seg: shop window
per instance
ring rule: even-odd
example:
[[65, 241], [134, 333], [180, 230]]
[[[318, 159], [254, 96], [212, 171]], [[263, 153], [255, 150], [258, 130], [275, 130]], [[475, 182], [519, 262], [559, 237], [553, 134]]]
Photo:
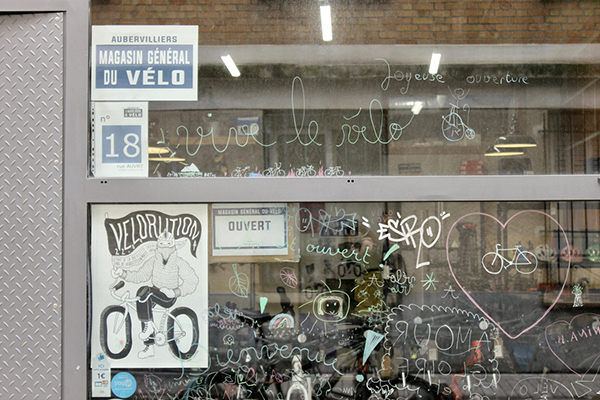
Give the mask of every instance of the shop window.
[[[355, 61], [333, 55], [321, 64], [284, 65], [248, 57], [239, 61], [240, 77], [232, 77], [212, 50], [201, 47], [199, 64], [196, 101], [150, 101], [138, 120], [115, 122], [115, 114], [122, 114], [128, 103], [95, 102], [92, 176], [105, 177], [142, 176], [149, 177], [302, 177], [440, 175], [513, 175], [588, 174], [597, 172], [598, 148], [596, 105], [596, 64], [560, 65], [535, 50], [511, 64], [500, 62], [505, 52], [522, 52], [521, 46], [492, 51], [486, 63], [465, 67], [469, 57], [456, 61], [458, 49], [440, 46], [444, 61], [436, 74], [429, 73], [427, 64], [405, 63], [397, 53], [401, 50], [393, 46], [368, 49]], [[116, 91], [119, 101], [160, 98], [160, 87], [141, 89], [141, 94], [112, 88], [103, 83], [110, 65], [98, 64], [93, 93], [99, 100]], [[138, 65], [113, 71], [142, 80], [150, 50], [142, 50]], [[142, 124], [139, 134], [130, 133], [127, 138], [115, 128]], [[105, 45], [95, 46], [98, 62], [110, 62]], [[312, 60], [319, 49], [311, 46], [300, 49], [306, 60]], [[278, 47], [273, 47], [270, 59], [284, 63], [285, 58], [277, 59]], [[159, 76], [146, 76], [147, 82], [155, 84]], [[111, 47], [128, 49], [133, 45], [122, 44]], [[134, 103], [129, 108], [141, 108]], [[352, 53], [351, 46], [344, 53]]]
[[[89, 397], [208, 399], [402, 399], [583, 398], [597, 392], [600, 285], [596, 272], [600, 262], [600, 219], [598, 202], [576, 190], [553, 186], [555, 176], [599, 174], [597, 7], [590, 2], [526, 1], [512, 3], [368, 0], [322, 2], [243, 0], [188, 4], [184, 1], [92, 1], [90, 140], [88, 185], [128, 182], [124, 191], [89, 201]], [[456, 194], [451, 185], [510, 182], [514, 187]], [[322, 193], [313, 189], [323, 182], [355, 184], [354, 177], [362, 179], [354, 191]], [[414, 182], [427, 182], [440, 193], [407, 195], [389, 185], [412, 191]], [[519, 190], [534, 180], [551, 183], [529, 198]], [[331, 13], [333, 32], [321, 37], [321, 16]], [[262, 180], [256, 192], [247, 193], [252, 180]], [[231, 198], [204, 193], [204, 185]], [[282, 192], [295, 184], [292, 197]]]
[[[91, 310], [91, 354], [104, 356], [113, 373], [129, 373], [137, 383], [136, 393], [150, 396], [155, 389], [174, 397], [233, 398], [243, 392], [247, 398], [286, 398], [307, 393], [316, 398], [329, 398], [330, 393], [344, 393], [351, 398], [369, 398], [389, 392], [396, 398], [417, 394], [436, 396], [507, 396], [527, 399], [535, 389], [573, 393], [573, 385], [596, 367], [600, 283], [594, 271], [600, 264], [600, 232], [598, 202], [452, 202], [448, 203], [306, 203], [126, 205], [92, 205]], [[177, 270], [179, 281], [172, 282], [162, 275], [163, 268]], [[147, 328], [152, 334], [141, 339]]]

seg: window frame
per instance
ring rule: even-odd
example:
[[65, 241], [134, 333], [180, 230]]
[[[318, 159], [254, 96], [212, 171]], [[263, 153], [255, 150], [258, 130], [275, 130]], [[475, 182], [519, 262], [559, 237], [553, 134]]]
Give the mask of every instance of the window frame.
[[73, 0], [22, 0], [9, 11], [22, 12], [45, 11], [66, 11], [65, 75], [66, 79], [65, 102], [64, 218], [63, 257], [63, 301], [62, 305], [63, 337], [61, 374], [62, 378], [62, 398], [69, 400], [87, 398], [89, 373], [87, 339], [88, 297], [89, 205], [101, 203], [164, 203], [277, 202], [381, 202], [517, 201], [579, 201], [600, 199], [600, 177], [596, 175], [479, 176], [447, 176], [391, 177], [365, 176], [334, 178], [299, 178], [289, 179], [267, 178], [185, 178], [175, 179], [153, 178], [100, 178], [88, 177], [89, 164], [88, 157], [89, 123], [89, 88], [81, 82], [89, 82], [89, 3]]

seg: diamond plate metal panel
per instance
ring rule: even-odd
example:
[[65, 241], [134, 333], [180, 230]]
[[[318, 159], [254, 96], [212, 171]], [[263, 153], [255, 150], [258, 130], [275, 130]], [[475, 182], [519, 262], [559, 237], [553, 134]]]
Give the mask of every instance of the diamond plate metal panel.
[[62, 229], [63, 78], [63, 14], [0, 14], [0, 294], [0, 399], [59, 399], [61, 395], [61, 321]]

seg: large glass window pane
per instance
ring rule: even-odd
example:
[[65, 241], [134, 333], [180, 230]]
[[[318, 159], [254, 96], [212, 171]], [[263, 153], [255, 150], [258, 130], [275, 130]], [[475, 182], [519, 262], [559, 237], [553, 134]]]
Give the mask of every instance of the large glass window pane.
[[[564, 2], [525, 1], [509, 5], [476, 1], [410, 3], [391, 1], [331, 2], [333, 39], [323, 40], [319, 2], [244, 1], [233, 4], [187, 4], [183, 1], [147, 2], [92, 1], [92, 25], [113, 25], [114, 38], [103, 49], [138, 50], [152, 40], [169, 37], [172, 27], [194, 27], [198, 40], [197, 101], [160, 101], [160, 88], [174, 83], [157, 72], [144, 76], [144, 71], [157, 69], [157, 58], [145, 52], [170, 50], [166, 43], [143, 50], [127, 78], [138, 86], [145, 82], [153, 87], [148, 114], [142, 120], [144, 139], [131, 136], [122, 139], [112, 130], [103, 131], [100, 113], [94, 120], [93, 152], [112, 158], [105, 162], [125, 164], [122, 168], [102, 170], [99, 160], [92, 167], [92, 175], [101, 177], [137, 176], [185, 177], [336, 176], [593, 174], [598, 172], [597, 104], [598, 46], [594, 33], [599, 9], [591, 2], [579, 2], [576, 7]], [[117, 158], [120, 147], [144, 143], [146, 124], [150, 156], [143, 148], [143, 171], [131, 172], [130, 158]], [[121, 90], [117, 101], [140, 101], [137, 91]], [[233, 77], [221, 59], [228, 54], [237, 66], [240, 76]], [[112, 80], [111, 74], [93, 77], [92, 89]], [[118, 54], [96, 58], [126, 68]], [[124, 27], [151, 26], [137, 36], [134, 29], [122, 34]], [[439, 54], [439, 66], [429, 72], [434, 57]], [[124, 69], [115, 81], [126, 78]]]
[[[99, 205], [92, 207], [92, 289], [91, 337], [92, 354], [105, 353], [113, 374], [126, 371], [137, 379], [138, 394], [151, 395], [155, 389], [181, 398], [294, 398], [308, 395], [321, 399], [344, 395], [348, 398], [402, 398], [417, 394], [438, 397], [469, 396], [529, 398], [539, 390], [573, 396], [578, 381], [597, 367], [599, 284], [595, 271], [600, 261], [599, 204], [595, 202], [332, 203], [260, 204]], [[174, 304], [153, 297], [153, 337], [141, 339], [148, 316], [144, 292], [151, 289], [168, 293], [162, 269], [177, 264], [186, 278], [172, 284]], [[146, 280], [138, 277], [150, 267]], [[208, 283], [209, 292], [198, 289]], [[102, 282], [116, 280], [110, 287]]]
[[[325, 65], [283, 66], [275, 76], [271, 70], [277, 66], [262, 65], [240, 66], [242, 77], [229, 79], [223, 69], [217, 76], [202, 76], [204, 68], [200, 67], [200, 87], [209, 86], [206, 98], [198, 101], [199, 110], [181, 110], [175, 123], [162, 116], [170, 112], [153, 111], [152, 115], [161, 132], [168, 132], [167, 138], [180, 144], [176, 151], [186, 160], [168, 167], [179, 172], [188, 165], [204, 165], [208, 172], [218, 171], [217, 176], [295, 176], [390, 175], [494, 175], [573, 174], [594, 173], [596, 157], [595, 66], [557, 65], [535, 57], [521, 57], [520, 62], [526, 65], [499, 64], [508, 52], [520, 53], [524, 48], [492, 48], [488, 65], [469, 65], [468, 55], [459, 64], [443, 64], [438, 74], [427, 73], [427, 54], [422, 56], [423, 65], [406, 64], [400, 57], [382, 59], [384, 54], [401, 54], [401, 48], [365, 50], [372, 57], [361, 65]], [[226, 111], [206, 109], [211, 104], [251, 106], [248, 110]], [[459, 58], [459, 49], [442, 46], [439, 51], [450, 60]], [[217, 121], [216, 115], [233, 112], [237, 117]], [[304, 59], [312, 59], [316, 49], [304, 49]], [[254, 97], [252, 102], [241, 100], [249, 96]], [[217, 77], [221, 78], [219, 86], [214, 83]]]
[[[571, 48], [558, 45], [554, 47], [489, 47], [485, 62], [478, 61], [454, 46], [438, 46], [443, 57], [440, 69], [435, 75], [428, 72], [429, 53], [414, 47], [378, 47], [362, 50], [361, 58], [321, 57], [319, 64], [288, 65], [284, 47], [260, 47], [271, 54], [268, 61], [261, 56], [237, 56], [241, 77], [231, 77], [217, 55], [220, 51], [235, 53], [235, 49], [212, 50], [201, 47], [198, 86], [199, 96], [196, 102], [151, 102], [149, 106], [149, 148], [163, 153], [149, 155], [148, 176], [253, 176], [308, 177], [354, 175], [380, 176], [423, 175], [585, 174], [598, 172], [598, 147], [596, 131], [597, 69], [595, 64], [557, 64]], [[301, 53], [303, 60], [314, 61], [318, 47], [304, 47], [293, 51]], [[408, 62], [401, 57], [406, 52], [419, 52], [420, 63]], [[350, 47], [338, 50], [349, 56], [356, 51]], [[507, 55], [516, 60], [512, 63], [503, 62]], [[591, 45], [583, 51], [596, 51]], [[104, 152], [115, 150], [105, 145]]]

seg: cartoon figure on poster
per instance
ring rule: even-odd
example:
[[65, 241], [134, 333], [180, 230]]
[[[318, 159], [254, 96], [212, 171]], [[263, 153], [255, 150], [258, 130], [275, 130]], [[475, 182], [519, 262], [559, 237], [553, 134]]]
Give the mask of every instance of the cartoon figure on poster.
[[185, 296], [194, 292], [198, 283], [198, 277], [188, 262], [177, 255], [177, 249], [185, 246], [185, 239], [176, 243], [171, 233], [164, 231], [158, 238], [154, 256], [148, 259], [138, 271], [126, 271], [120, 268], [113, 268], [112, 276], [133, 283], [142, 283], [150, 281], [151, 285], [140, 287], [137, 292], [136, 310], [138, 318], [142, 325], [142, 331], [139, 335], [140, 339], [144, 341], [145, 348], [137, 354], [140, 359], [154, 356], [154, 350], [155, 338], [159, 330], [153, 319], [153, 309], [156, 304], [167, 309], [173, 307], [178, 297]]
[[[112, 367], [138, 367], [143, 365], [143, 360], [151, 359], [153, 366], [180, 367], [185, 363], [198, 368], [206, 363], [207, 326], [196, 316], [208, 305], [207, 270], [207, 243], [202, 234], [202, 226], [208, 216], [204, 213], [197, 215], [189, 213], [173, 214], [150, 210], [133, 211], [120, 218], [108, 218], [112, 210], [100, 217], [98, 212], [93, 212], [92, 237], [93, 242], [92, 257], [93, 307], [94, 319], [99, 326], [92, 330], [100, 351], [110, 357]], [[103, 246], [110, 255], [110, 269], [108, 269], [106, 252], [101, 252]], [[103, 238], [104, 246], [100, 245], [99, 236]], [[103, 222], [103, 229], [98, 226]], [[112, 206], [97, 206], [107, 208]]]

